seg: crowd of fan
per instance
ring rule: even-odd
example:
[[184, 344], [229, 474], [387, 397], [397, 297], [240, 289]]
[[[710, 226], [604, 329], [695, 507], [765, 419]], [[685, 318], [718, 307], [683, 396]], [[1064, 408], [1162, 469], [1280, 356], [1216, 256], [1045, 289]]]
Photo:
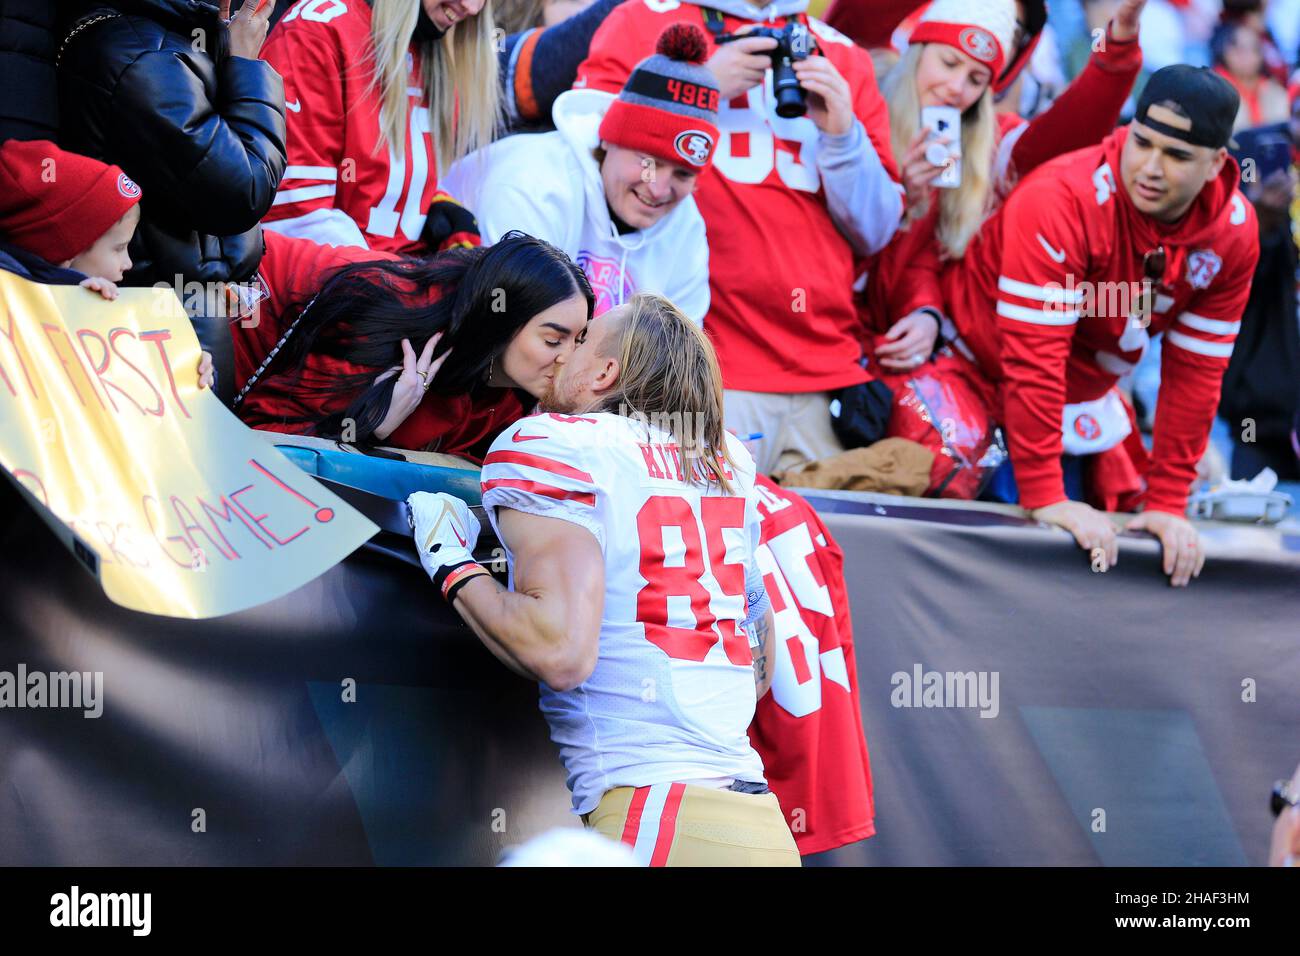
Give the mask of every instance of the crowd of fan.
[[[543, 401], [590, 320], [639, 291], [663, 293], [710, 333], [723, 367], [728, 427], [747, 440], [761, 470], [789, 481], [1054, 505], [1059, 487], [1111, 510], [1132, 509], [1149, 490], [1160, 508], [1180, 514], [1186, 499], [1096, 465], [1111, 449], [1067, 455], [1061, 475], [1006, 481], [1004, 429], [1027, 414], [999, 394], [1007, 346], [983, 343], [969, 319], [981, 261], [1007, 253], [998, 215], [1030, 172], [1072, 151], [1109, 144], [1159, 66], [1208, 63], [1238, 96], [1243, 190], [1256, 209], [1261, 255], [1244, 313], [1201, 319], [1215, 333], [1242, 318], [1241, 332], [1198, 340], [1199, 355], [1223, 358], [1220, 417], [1232, 426], [1234, 478], [1271, 466], [1284, 478], [1300, 478], [1293, 436], [1300, 362], [1296, 317], [1296, 83], [1290, 74], [1300, 36], [1297, 0], [1061, 0], [1049, 11], [1034, 0], [838, 1], [808, 28], [807, 0], [775, 0], [759, 22], [743, 0], [701, 6], [679, 0], [235, 0], [122, 0], [64, 5], [5, 2], [0, 83], [7, 92], [0, 129], [0, 266], [39, 281], [82, 284], [113, 298], [117, 285], [174, 287], [206, 349], [201, 376], [251, 426], [476, 458], [504, 427]], [[1160, 432], [1151, 380], [1160, 377], [1159, 341], [1121, 358], [1119, 392], [1133, 424]], [[953, 108], [960, 128], [947, 136], [921, 120], [936, 106]], [[786, 79], [806, 114], [771, 114]], [[950, 169], [961, 145], [955, 188], [934, 187]]]

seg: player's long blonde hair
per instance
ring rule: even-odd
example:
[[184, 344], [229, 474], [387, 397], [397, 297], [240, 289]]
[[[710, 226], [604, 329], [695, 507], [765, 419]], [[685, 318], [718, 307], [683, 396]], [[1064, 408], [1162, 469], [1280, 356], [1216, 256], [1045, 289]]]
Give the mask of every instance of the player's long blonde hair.
[[[991, 92], [986, 88], [974, 105], [962, 114], [961, 147], [962, 181], [960, 187], [953, 189], [938, 189], [939, 215], [936, 233], [945, 259], [960, 259], [977, 231], [993, 210], [992, 173], [996, 149], [996, 116]], [[881, 88], [887, 101], [890, 115], [891, 144], [896, 161], [900, 164], [920, 125], [921, 109], [916, 83], [917, 70], [925, 44], [911, 44], [882, 81]], [[914, 208], [908, 211], [909, 223], [925, 215], [926, 208]]]
[[[495, 46], [497, 33], [489, 1], [478, 14], [454, 25], [442, 38], [427, 42], [423, 49], [423, 84], [431, 122], [439, 176], [452, 162], [490, 143], [498, 127], [501, 107]], [[401, 152], [406, 139], [407, 113], [407, 54], [411, 47], [422, 0], [372, 0], [372, 27], [373, 64], [372, 81], [381, 96], [380, 126], [385, 141]]]
[[620, 360], [620, 374], [613, 393], [607, 397], [602, 410], [636, 417], [669, 430], [677, 443], [688, 482], [693, 471], [702, 471], [728, 495], [734, 492], [726, 476], [726, 465], [735, 465], [727, 450], [724, 426], [722, 377], [714, 348], [705, 333], [669, 300], [656, 294], [636, 293], [630, 300], [620, 333], [609, 342], [609, 351]]

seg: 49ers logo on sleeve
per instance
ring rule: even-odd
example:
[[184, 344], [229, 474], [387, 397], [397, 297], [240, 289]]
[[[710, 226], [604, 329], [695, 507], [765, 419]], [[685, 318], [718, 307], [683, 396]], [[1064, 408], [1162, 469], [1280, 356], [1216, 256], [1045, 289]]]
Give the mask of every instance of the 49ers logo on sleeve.
[[702, 167], [706, 165], [713, 150], [714, 144], [713, 137], [705, 131], [699, 130], [686, 130], [678, 134], [674, 142], [674, 149], [680, 156], [693, 166]]
[[981, 62], [990, 63], [998, 56], [998, 44], [991, 32], [979, 27], [971, 26], [961, 31], [958, 40], [961, 48], [970, 55]]
[[1207, 288], [1220, 271], [1222, 264], [1221, 258], [1211, 250], [1199, 250], [1190, 254], [1188, 258], [1188, 269], [1187, 278], [1192, 287], [1198, 289], [1203, 289]]
[[1097, 440], [1101, 433], [1101, 428], [1096, 418], [1086, 412], [1076, 416], [1073, 426], [1075, 433], [1081, 438], [1087, 441]]

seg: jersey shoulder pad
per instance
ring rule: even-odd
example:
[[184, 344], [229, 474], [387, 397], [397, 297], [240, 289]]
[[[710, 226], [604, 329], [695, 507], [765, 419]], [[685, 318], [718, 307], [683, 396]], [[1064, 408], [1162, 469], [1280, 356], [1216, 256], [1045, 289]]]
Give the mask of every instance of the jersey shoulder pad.
[[597, 484], [588, 462], [587, 449], [598, 445], [605, 431], [597, 416], [576, 416], [542, 413], [518, 420], [495, 439], [484, 462], [484, 478], [492, 466], [509, 466], [510, 472], [521, 470], [542, 479], [549, 470], [552, 477], [568, 478], [570, 484], [579, 483], [591, 490]]

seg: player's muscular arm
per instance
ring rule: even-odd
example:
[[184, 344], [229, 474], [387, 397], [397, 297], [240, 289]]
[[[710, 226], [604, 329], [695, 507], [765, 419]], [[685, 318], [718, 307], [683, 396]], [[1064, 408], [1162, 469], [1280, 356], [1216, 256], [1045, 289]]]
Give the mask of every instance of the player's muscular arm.
[[499, 514], [499, 530], [514, 556], [514, 591], [509, 591], [486, 575], [473, 579], [455, 594], [454, 606], [487, 647], [511, 669], [560, 691], [571, 690], [587, 679], [596, 665], [604, 594], [604, 560], [598, 541], [589, 531], [563, 519], [541, 517], [502, 507]]

